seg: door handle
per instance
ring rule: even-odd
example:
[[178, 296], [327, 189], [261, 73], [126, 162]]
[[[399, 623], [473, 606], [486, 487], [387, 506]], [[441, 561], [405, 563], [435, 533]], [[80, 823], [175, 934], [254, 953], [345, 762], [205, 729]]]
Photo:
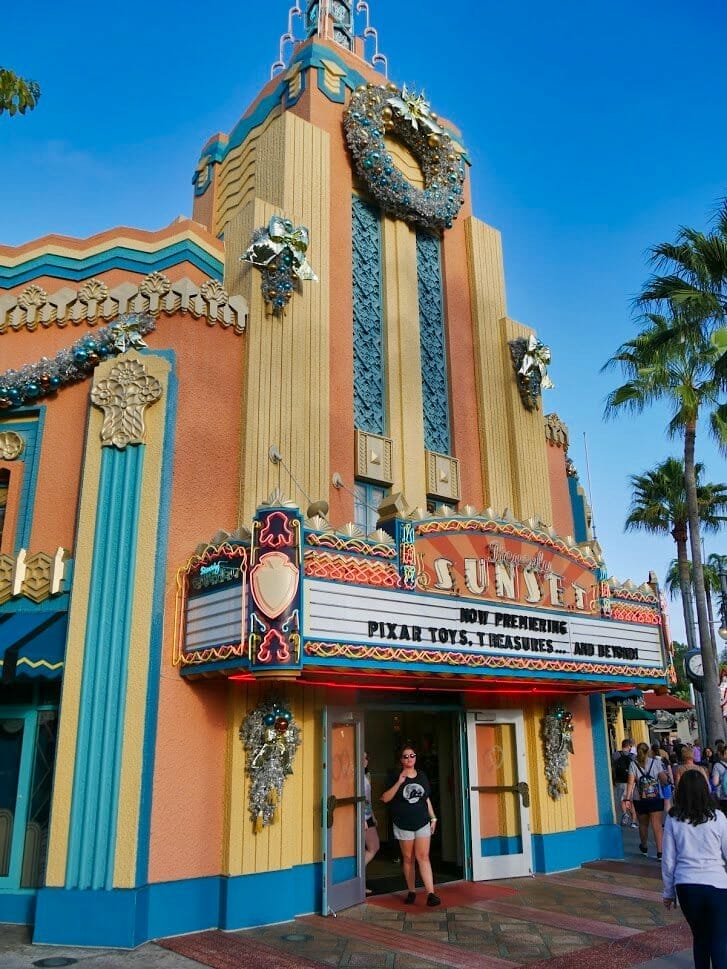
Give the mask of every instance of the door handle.
[[352, 796], [337, 798], [336, 795], [330, 795], [327, 800], [326, 805], [326, 827], [330, 829], [333, 826], [334, 814], [337, 807], [367, 802], [365, 796]]
[[520, 782], [513, 786], [475, 786], [471, 787], [471, 791], [481, 793], [497, 794], [500, 793], [512, 793], [519, 794], [522, 798], [523, 807], [528, 808], [530, 805], [530, 796], [528, 782]]

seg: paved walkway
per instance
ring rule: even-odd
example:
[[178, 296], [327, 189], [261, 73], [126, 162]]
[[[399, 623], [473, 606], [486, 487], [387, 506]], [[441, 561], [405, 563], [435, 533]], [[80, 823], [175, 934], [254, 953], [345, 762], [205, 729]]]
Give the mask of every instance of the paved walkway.
[[376, 897], [333, 918], [306, 916], [287, 923], [234, 933], [211, 931], [150, 943], [132, 951], [30, 946], [25, 929], [0, 925], [0, 968], [7, 969], [77, 965], [83, 969], [276, 969], [512, 969], [517, 966], [540, 969], [681, 969], [692, 966], [690, 933], [680, 913], [666, 911], [661, 902], [660, 870], [657, 861], [640, 857], [633, 832], [624, 832], [626, 859], [622, 862], [598, 862], [567, 873], [481, 884], [459, 882], [441, 887], [442, 907], [428, 909], [421, 894], [414, 906], [403, 905], [402, 893]]

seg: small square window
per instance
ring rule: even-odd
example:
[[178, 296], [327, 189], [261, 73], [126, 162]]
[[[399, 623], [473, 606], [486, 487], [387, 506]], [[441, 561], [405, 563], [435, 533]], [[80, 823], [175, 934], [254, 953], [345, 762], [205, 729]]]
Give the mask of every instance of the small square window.
[[367, 536], [377, 528], [379, 506], [388, 493], [388, 489], [365, 482], [355, 481], [354, 522]]

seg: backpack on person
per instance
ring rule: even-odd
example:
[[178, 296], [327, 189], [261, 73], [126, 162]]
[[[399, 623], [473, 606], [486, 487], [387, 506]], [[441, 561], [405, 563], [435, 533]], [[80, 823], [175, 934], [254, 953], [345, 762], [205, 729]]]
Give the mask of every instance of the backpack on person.
[[617, 783], [627, 783], [628, 781], [630, 767], [633, 762], [629, 754], [621, 753], [614, 762], [614, 781]]
[[637, 763], [636, 765], [640, 775], [637, 780], [637, 785], [640, 799], [645, 800], [653, 800], [661, 797], [659, 782], [658, 778], [654, 778], [650, 772], [653, 768], [654, 762], [653, 758], [649, 767], [649, 772], [645, 772]]

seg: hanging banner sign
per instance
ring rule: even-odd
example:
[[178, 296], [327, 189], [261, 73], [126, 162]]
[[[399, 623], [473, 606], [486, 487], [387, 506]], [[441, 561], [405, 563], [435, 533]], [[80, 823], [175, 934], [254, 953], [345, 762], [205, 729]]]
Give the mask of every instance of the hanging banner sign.
[[602, 619], [572, 613], [527, 609], [506, 603], [479, 606], [466, 599], [350, 585], [322, 580], [306, 580], [304, 584], [305, 600], [305, 639], [354, 644], [403, 647], [448, 652], [493, 654], [556, 660], [576, 659], [593, 665], [595, 673], [599, 664], [663, 668], [660, 627]]

